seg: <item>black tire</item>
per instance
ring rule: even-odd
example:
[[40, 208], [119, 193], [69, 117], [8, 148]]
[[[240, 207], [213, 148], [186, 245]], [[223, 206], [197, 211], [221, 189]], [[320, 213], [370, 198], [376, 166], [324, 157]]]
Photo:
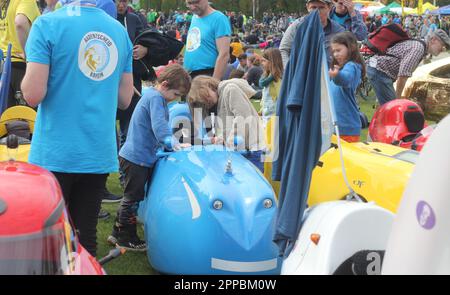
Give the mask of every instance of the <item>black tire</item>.
[[366, 101], [369, 100], [369, 95], [372, 89], [372, 86], [367, 78], [366, 77], [362, 83], [361, 83], [357, 89], [356, 93], [358, 98], [362, 99]]

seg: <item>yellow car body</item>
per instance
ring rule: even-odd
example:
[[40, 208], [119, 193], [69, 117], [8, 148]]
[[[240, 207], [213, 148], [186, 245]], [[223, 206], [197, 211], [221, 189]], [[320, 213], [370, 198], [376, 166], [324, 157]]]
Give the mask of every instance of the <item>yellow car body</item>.
[[[400, 203], [406, 185], [414, 167], [418, 154], [417, 152], [386, 144], [380, 143], [348, 143], [341, 140], [345, 168], [349, 182], [354, 191], [366, 201], [373, 201], [378, 205], [394, 213], [396, 212]], [[339, 155], [339, 150], [336, 148], [331, 148], [320, 157], [318, 166], [314, 169], [310, 188], [308, 204], [312, 206], [318, 203], [336, 200], [345, 198], [349, 191], [345, 184], [342, 172], [342, 168]]]
[[[374, 201], [379, 206], [396, 213], [406, 185], [411, 174], [418, 156], [417, 152], [382, 143], [348, 143], [341, 140], [345, 168], [350, 185], [357, 194], [368, 202]], [[309, 207], [322, 202], [339, 200], [343, 199], [350, 193], [344, 181], [339, 153], [336, 143], [336, 137], [333, 137], [333, 146], [322, 155], [317, 166], [313, 171], [312, 179], [309, 194], [308, 203]], [[265, 162], [265, 175], [278, 195], [280, 182], [271, 181], [272, 163]], [[291, 177], [295, 177], [295, 171], [291, 171]]]
[[0, 162], [3, 161], [7, 161], [12, 158], [13, 158], [17, 161], [26, 162], [28, 162], [28, 157], [30, 150], [30, 144], [20, 144], [18, 149], [16, 150], [18, 151], [10, 151], [8, 154], [8, 151], [6, 147], [6, 145], [0, 144]]
[[[6, 123], [16, 120], [23, 120], [28, 122], [30, 127], [30, 132], [33, 133], [34, 129], [34, 125], [36, 116], [36, 112], [31, 108], [24, 106], [16, 106], [7, 109], [0, 118], [0, 138], [6, 137], [8, 132], [7, 133]], [[14, 157], [18, 161], [27, 162], [30, 149], [30, 142], [26, 143], [19, 144], [19, 147], [15, 150], [8, 150], [6, 144], [0, 144], [0, 161], [6, 161]]]

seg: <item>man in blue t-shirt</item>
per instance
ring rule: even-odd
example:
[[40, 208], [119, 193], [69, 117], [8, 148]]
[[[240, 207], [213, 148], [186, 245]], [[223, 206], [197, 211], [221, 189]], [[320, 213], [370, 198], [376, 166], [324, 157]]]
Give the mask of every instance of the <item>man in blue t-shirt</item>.
[[116, 108], [127, 109], [133, 93], [132, 62], [132, 45], [124, 28], [115, 20], [99, 9], [95, 7], [96, 0], [84, 0], [79, 4], [69, 4], [58, 10], [38, 18], [32, 28], [25, 50], [28, 64], [26, 73], [22, 83], [22, 89], [25, 100], [32, 106], [39, 106], [29, 158], [29, 162], [43, 167], [53, 172], [60, 184], [69, 212], [78, 231], [81, 244], [94, 256], [96, 255], [96, 232], [97, 218], [101, 205], [102, 193], [108, 173], [118, 171], [118, 160], [115, 127]]
[[209, 4], [208, 0], [186, 0], [186, 5], [194, 14], [188, 34], [187, 38], [184, 65], [187, 71], [190, 72], [192, 78], [198, 75], [208, 75], [220, 80], [223, 76], [227, 66], [229, 58], [229, 53], [231, 30], [230, 24], [226, 16], [222, 13], [212, 8]]

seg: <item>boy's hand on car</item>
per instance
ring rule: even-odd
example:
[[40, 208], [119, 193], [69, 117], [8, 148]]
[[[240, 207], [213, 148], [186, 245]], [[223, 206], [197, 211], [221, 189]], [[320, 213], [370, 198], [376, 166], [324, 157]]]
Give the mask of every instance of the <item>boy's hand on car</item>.
[[211, 139], [211, 143], [214, 144], [215, 144], [219, 145], [224, 143], [223, 139], [219, 137], [212, 137]]
[[173, 149], [175, 151], [179, 151], [183, 149], [184, 148], [190, 147], [192, 145], [189, 143], [183, 143], [179, 144], [179, 143], [175, 145]]

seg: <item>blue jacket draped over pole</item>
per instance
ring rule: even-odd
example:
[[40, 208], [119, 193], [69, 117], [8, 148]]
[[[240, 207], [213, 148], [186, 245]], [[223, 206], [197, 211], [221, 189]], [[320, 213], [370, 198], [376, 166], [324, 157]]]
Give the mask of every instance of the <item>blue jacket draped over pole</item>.
[[321, 134], [321, 74], [324, 52], [324, 35], [318, 12], [315, 11], [309, 15], [298, 29], [283, 79], [277, 106], [277, 114], [279, 118], [278, 139], [279, 137], [278, 157], [273, 164], [273, 179], [281, 181], [276, 229], [273, 241], [279, 245], [280, 255], [288, 256], [296, 240], [302, 224], [303, 213], [306, 207], [312, 172], [318, 161], [322, 145]]

